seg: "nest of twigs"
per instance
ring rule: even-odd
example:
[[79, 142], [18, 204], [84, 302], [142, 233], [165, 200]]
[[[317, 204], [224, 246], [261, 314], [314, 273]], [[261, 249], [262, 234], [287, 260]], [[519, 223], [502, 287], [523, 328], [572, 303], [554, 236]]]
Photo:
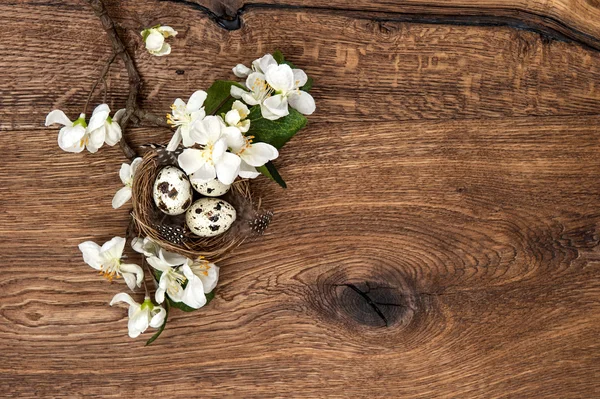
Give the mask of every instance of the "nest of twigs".
[[[175, 156], [166, 156], [164, 151], [153, 149], [145, 154], [142, 162], [136, 171], [132, 186], [133, 222], [139, 236], [148, 237], [154, 241], [167, 251], [175, 252], [190, 258], [203, 257], [215, 262], [226, 257], [238, 246], [249, 237], [262, 234], [271, 220], [272, 212], [260, 210], [260, 201], [253, 202], [249, 181], [245, 180], [239, 180], [233, 183], [230, 190], [220, 198], [228, 202], [236, 209], [237, 217], [230, 229], [224, 233], [214, 237], [199, 237], [190, 232], [185, 223], [185, 214], [174, 216], [168, 215], [159, 210], [153, 199], [153, 185], [160, 170], [167, 165], [177, 166]], [[201, 197], [198, 193], [194, 193], [194, 201]]]

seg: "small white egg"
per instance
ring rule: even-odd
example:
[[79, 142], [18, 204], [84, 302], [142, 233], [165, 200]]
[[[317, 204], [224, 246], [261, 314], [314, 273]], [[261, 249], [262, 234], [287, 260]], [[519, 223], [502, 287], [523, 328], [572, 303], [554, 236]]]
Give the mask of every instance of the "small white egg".
[[236, 219], [236, 211], [234, 207], [226, 201], [216, 198], [201, 198], [193, 203], [186, 212], [186, 222], [191, 232], [200, 237], [211, 237], [219, 235], [227, 231]]
[[172, 166], [165, 166], [158, 174], [155, 181], [153, 189], [153, 196], [156, 206], [164, 213], [171, 215], [178, 215], [184, 213], [188, 208], [192, 202], [193, 194], [190, 183], [185, 173], [176, 167]]
[[218, 197], [223, 195], [229, 191], [231, 185], [227, 185], [222, 183], [217, 179], [206, 181], [196, 180], [192, 179], [191, 183], [194, 189], [199, 193], [205, 196], [212, 197]]

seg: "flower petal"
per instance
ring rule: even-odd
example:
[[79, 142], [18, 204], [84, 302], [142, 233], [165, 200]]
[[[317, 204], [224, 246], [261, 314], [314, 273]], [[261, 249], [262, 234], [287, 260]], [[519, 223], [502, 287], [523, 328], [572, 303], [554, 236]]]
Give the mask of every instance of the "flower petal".
[[133, 307], [138, 307], [140, 306], [129, 294], [125, 293], [119, 293], [114, 296], [110, 302], [110, 306], [112, 306], [117, 303], [121, 303], [123, 302], [128, 304]]
[[264, 74], [259, 72], [253, 72], [247, 77], [246, 82], [246, 87], [251, 91], [255, 93], [261, 93], [267, 90], [266, 82], [266, 78]]
[[205, 145], [214, 143], [218, 140], [221, 135], [221, 129], [223, 125], [221, 118], [218, 116], [209, 115], [201, 121], [198, 122], [194, 125], [197, 129], [198, 133], [196, 136], [196, 141], [200, 144]]
[[126, 239], [121, 237], [114, 237], [102, 245], [101, 250], [104, 254], [105, 253], [110, 256], [111, 259], [120, 259], [122, 256], [126, 241]]
[[188, 259], [184, 256], [180, 255], [176, 253], [170, 252], [160, 248], [159, 251], [159, 256], [162, 261], [167, 264], [171, 266], [178, 266], [184, 264], [187, 260]]
[[135, 291], [136, 285], [136, 278], [134, 274], [130, 273], [123, 273], [121, 274], [126, 284], [130, 290]]
[[[135, 264], [121, 264], [120, 269], [120, 270], [124, 272], [123, 274], [128, 273], [134, 274], [136, 278], [135, 281], [135, 285], [137, 285], [137, 287], [140, 287], [143, 280], [144, 274], [143, 270], [139, 265]], [[130, 285], [129, 289], [130, 287], [132, 290], [136, 287], [134, 285], [133, 289]]]
[[113, 146], [121, 140], [122, 136], [122, 131], [120, 125], [113, 119], [112, 123], [107, 123], [106, 128], [106, 134], [105, 141], [108, 146]]
[[113, 118], [112, 118], [114, 122], [119, 122], [123, 115], [125, 114], [126, 110], [124, 107], [123, 109], [119, 109], [113, 116]]
[[[153, 314], [149, 324], [150, 324], [151, 327], [155, 328], [159, 328], [164, 322], [165, 316], [166, 318], [166, 313], [165, 309], [160, 306], [156, 306], [153, 310]], [[158, 309], [158, 312], [154, 313], [157, 309]]]
[[124, 205], [126, 202], [130, 200], [132, 196], [132, 192], [131, 188], [126, 186], [127, 187], [123, 187], [116, 192], [112, 200], [112, 205], [113, 209], [117, 209]]
[[271, 145], [266, 143], [259, 142], [253, 144], [248, 148], [240, 155], [247, 164], [251, 166], [257, 167], [262, 166], [269, 161], [277, 158], [279, 154], [276, 148]]
[[271, 66], [273, 65], [278, 66], [277, 62], [271, 54], [265, 54], [264, 56], [254, 62], [253, 61], [253, 65], [258, 66], [263, 73]]
[[135, 338], [145, 331], [148, 327], [149, 323], [149, 316], [148, 311], [140, 309], [135, 312], [131, 314], [128, 322], [128, 333], [131, 338]]
[[130, 166], [130, 175], [132, 180], [135, 175], [138, 168], [141, 164], [143, 160], [142, 157], [136, 157], [132, 162]]
[[150, 29], [150, 33], [147, 37], [145, 41], [145, 45], [147, 50], [154, 52], [159, 51], [163, 47], [164, 41], [164, 37], [162, 33], [155, 29]]
[[225, 120], [227, 124], [233, 126], [237, 125], [240, 121], [241, 117], [238, 111], [233, 109], [229, 111], [228, 111], [225, 116]]
[[294, 88], [298, 88], [303, 86], [307, 83], [308, 78], [306, 74], [303, 70], [299, 69], [292, 69], [292, 70], [294, 77]]
[[200, 169], [206, 164], [202, 156], [203, 154], [202, 150], [186, 148], [178, 157], [178, 163], [181, 168], [189, 175], [194, 173]]
[[164, 260], [159, 258], [159, 257], [152, 256], [147, 258], [147, 262], [154, 268], [159, 271], [163, 272], [167, 271], [171, 269], [171, 266], [164, 261]]
[[[72, 148], [79, 143], [79, 147], [83, 148], [80, 143], [84, 137], [86, 133], [86, 129], [80, 125], [75, 126], [66, 126], [60, 129], [58, 137], [58, 144], [60, 148], [66, 151], [71, 148]], [[69, 152], [75, 152], [74, 150]]]
[[45, 126], [48, 126], [52, 124], [60, 124], [66, 126], [72, 126], [73, 123], [66, 115], [62, 110], [53, 110], [47, 115], [45, 123]]
[[88, 141], [86, 145], [89, 151], [93, 153], [97, 151], [104, 144], [106, 128], [102, 126], [95, 130], [88, 130]]
[[157, 28], [158, 31], [162, 33], [165, 38], [172, 37], [170, 36], [175, 36], [179, 33], [172, 28], [173, 27], [167, 26], [161, 26]]
[[235, 98], [237, 99], [241, 98], [244, 93], [247, 93], [247, 91], [237, 86], [233, 85], [232, 85], [230, 89], [230, 95]]
[[131, 165], [127, 164], [128, 163], [123, 163], [119, 171], [119, 175], [121, 182], [125, 185], [127, 185], [131, 180], [132, 175], [131, 170]]
[[240, 157], [232, 153], [226, 152], [221, 158], [218, 164], [215, 165], [215, 169], [217, 177], [220, 182], [224, 184], [232, 184], [235, 179], [238, 175], [241, 161]]
[[191, 181], [192, 180], [199, 180], [203, 182], [215, 179], [216, 175], [216, 173], [215, 166], [214, 166], [207, 163], [203, 164], [201, 168], [196, 171], [192, 174], [189, 175]]
[[151, 54], [157, 56], [162, 56], [167, 55], [171, 53], [171, 46], [167, 43], [163, 43], [162, 47], [159, 50], [155, 51], [150, 51]]
[[233, 152], [239, 152], [245, 145], [246, 141], [243, 136], [240, 130], [236, 127], [230, 126], [222, 130], [223, 135], [224, 135], [227, 147], [232, 149]]
[[255, 178], [261, 174], [253, 167], [247, 164], [247, 163], [242, 160], [240, 167], [239, 176], [242, 178]]
[[282, 95], [276, 95], [266, 99], [261, 105], [261, 112], [262, 116], [266, 119], [272, 120], [276, 120], [289, 114], [287, 98]]
[[98, 108], [107, 104], [102, 104], [96, 108], [93, 113], [90, 119], [88, 126], [88, 131], [94, 131], [103, 127], [109, 115], [109, 111], [104, 108], [98, 111]]
[[206, 274], [202, 274], [198, 275], [203, 284], [205, 293], [209, 293], [214, 290], [217, 284], [219, 276], [219, 267], [212, 263], [210, 263]]
[[237, 64], [232, 70], [235, 76], [239, 78], [246, 78], [252, 71], [251, 69], [242, 64]]
[[92, 267], [97, 270], [100, 270], [102, 263], [102, 258], [100, 254], [101, 252], [101, 247], [97, 244], [91, 241], [87, 241], [78, 245], [78, 249], [79, 248], [83, 255], [84, 262]]
[[174, 133], [170, 141], [167, 146], [167, 151], [175, 151], [178, 147], [182, 140], [181, 132], [180, 127], [179, 127]]
[[236, 100], [232, 105], [232, 110], [236, 110], [239, 114], [242, 119], [245, 119], [249, 114], [249, 110], [247, 106], [243, 103], [240, 101]]
[[290, 106], [305, 115], [310, 115], [315, 112], [316, 107], [314, 99], [311, 94], [304, 91], [300, 91], [292, 93], [288, 96], [288, 101]]
[[280, 65], [272, 65], [267, 68], [265, 72], [265, 78], [269, 85], [274, 89], [281, 92], [286, 93], [294, 88], [294, 74], [290, 66], [286, 64]]
[[110, 113], [110, 109], [108, 105], [104, 103], [97, 106], [92, 113], [92, 117], [96, 114], [101, 112], [105, 112], [108, 114]]
[[192, 308], [197, 309], [205, 305], [207, 301], [204, 290], [203, 284], [199, 277], [194, 274], [193, 273], [188, 265], [184, 264], [181, 269], [188, 280], [186, 287], [185, 287], [181, 301]]
[[198, 111], [203, 105], [207, 97], [207, 93], [206, 92], [202, 90], [198, 90], [191, 95], [188, 102], [186, 106], [186, 110], [189, 114], [190, 113], [194, 111]]

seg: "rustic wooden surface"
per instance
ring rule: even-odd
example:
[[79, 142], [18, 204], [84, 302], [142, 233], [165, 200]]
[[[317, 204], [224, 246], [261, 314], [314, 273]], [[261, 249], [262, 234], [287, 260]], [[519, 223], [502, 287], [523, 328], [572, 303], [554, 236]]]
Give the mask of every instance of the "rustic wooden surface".
[[[316, 8], [246, 7], [240, 30], [225, 30], [208, 17], [205, 9], [182, 2], [110, 1], [109, 10], [124, 31], [144, 79], [143, 107], [164, 114], [174, 98], [208, 86], [215, 78], [230, 78], [230, 67], [279, 48], [313, 77], [318, 110], [307, 128], [286, 146], [277, 162], [290, 187], [285, 191], [260, 178], [254, 186], [277, 216], [264, 238], [240, 247], [235, 258], [224, 263], [215, 301], [193, 316], [174, 311], [166, 332], [151, 348], [127, 337], [125, 310], [107, 307], [111, 297], [125, 286], [102, 281], [82, 260], [76, 244], [89, 239], [101, 242], [125, 232], [128, 209], [112, 210], [109, 201], [120, 186], [117, 171], [124, 158], [117, 148], [104, 148], [97, 154], [67, 154], [56, 147], [57, 128], [43, 128], [45, 113], [57, 107], [76, 117], [110, 50], [102, 29], [84, 2], [26, 0], [0, 3], [2, 50], [0, 85], [0, 184], [0, 392], [6, 397], [156, 396], [213, 397], [590, 398], [600, 396], [600, 178], [600, 54], [588, 46], [598, 37], [597, 1], [522, 2], [514, 9], [543, 10], [563, 27], [588, 34], [588, 43], [567, 43], [511, 27], [488, 27], [384, 21], [368, 12], [401, 13], [399, 2], [353, 2], [354, 14]], [[168, 58], [149, 57], [136, 37], [140, 28], [162, 22], [181, 31]], [[109, 103], [114, 110], [125, 102], [127, 77], [120, 63], [116, 63], [107, 82]], [[168, 131], [138, 127], [130, 132], [134, 144], [168, 140]], [[204, 4], [237, 11], [240, 2]], [[344, 8], [342, 1], [331, 1], [330, 8]]]

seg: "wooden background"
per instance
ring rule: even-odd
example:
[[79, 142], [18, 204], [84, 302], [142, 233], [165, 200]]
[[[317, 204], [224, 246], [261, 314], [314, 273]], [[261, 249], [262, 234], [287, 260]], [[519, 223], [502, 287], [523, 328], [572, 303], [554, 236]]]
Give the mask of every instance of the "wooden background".
[[[181, 1], [133, 0], [108, 2], [109, 13], [117, 20], [144, 79], [142, 107], [162, 115], [176, 97], [207, 88], [214, 79], [231, 79], [230, 67], [278, 49], [315, 79], [316, 111], [307, 127], [285, 147], [277, 163], [290, 188], [283, 190], [262, 178], [254, 186], [276, 216], [265, 237], [240, 247], [235, 257], [223, 263], [215, 301], [192, 316], [175, 310], [163, 336], [149, 348], [127, 337], [125, 309], [108, 307], [109, 300], [126, 286], [105, 282], [83, 263], [77, 244], [90, 239], [101, 243], [126, 230], [128, 209], [111, 210], [111, 198], [120, 185], [117, 169], [125, 160], [117, 147], [104, 147], [98, 154], [61, 152], [56, 143], [58, 128], [43, 128], [45, 114], [57, 107], [76, 117], [111, 50], [100, 24], [84, 1], [4, 0], [0, 5], [0, 150], [0, 396], [27, 397], [209, 397], [600, 398], [600, 4], [597, 0], [497, 1], [361, 1], [271, 0], [257, 5], [243, 0]], [[180, 31], [169, 57], [151, 57], [142, 49], [139, 30], [160, 22]], [[113, 66], [107, 84], [109, 105], [116, 110], [125, 104], [127, 76], [120, 61]], [[169, 131], [141, 127], [129, 131], [134, 144], [167, 141]], [[99, 90], [92, 105], [103, 101]]]

